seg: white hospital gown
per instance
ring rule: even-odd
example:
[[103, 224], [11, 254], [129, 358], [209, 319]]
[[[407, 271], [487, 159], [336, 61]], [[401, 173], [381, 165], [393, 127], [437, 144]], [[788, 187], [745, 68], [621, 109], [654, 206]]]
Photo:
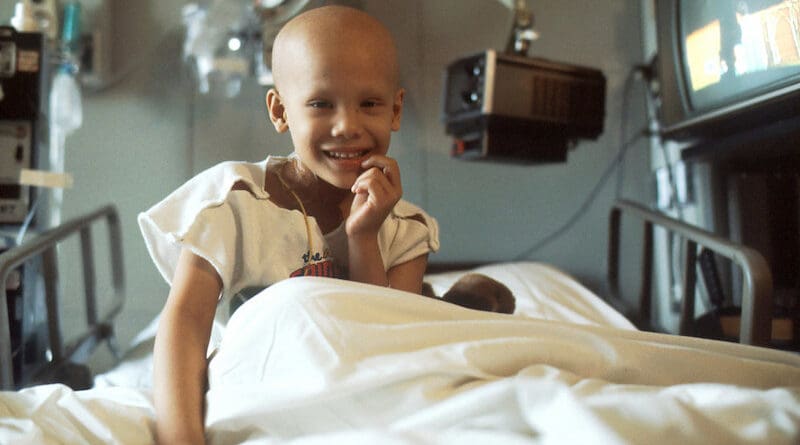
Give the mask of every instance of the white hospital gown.
[[[185, 247], [206, 260], [215, 268], [223, 283], [221, 301], [228, 299], [244, 288], [264, 287], [291, 276], [300, 274], [308, 263], [328, 263], [340, 268], [347, 266], [347, 240], [343, 225], [324, 235], [313, 217], [309, 217], [313, 250], [309, 258], [306, 224], [302, 212], [279, 207], [272, 202], [264, 188], [265, 170], [268, 163], [285, 162], [288, 158], [271, 156], [260, 163], [226, 162], [216, 165], [192, 178], [160, 202], [138, 216], [138, 222], [150, 254], [164, 279], [171, 283], [181, 248]], [[420, 208], [402, 199], [384, 222], [379, 233], [379, 245], [385, 269], [439, 249], [437, 222]]]

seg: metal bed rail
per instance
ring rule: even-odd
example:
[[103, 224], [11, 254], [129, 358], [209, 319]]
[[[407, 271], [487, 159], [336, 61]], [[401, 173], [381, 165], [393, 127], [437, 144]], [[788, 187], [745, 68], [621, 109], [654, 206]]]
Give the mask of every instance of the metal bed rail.
[[623, 214], [638, 218], [644, 225], [644, 237], [641, 254], [641, 282], [638, 318], [648, 322], [651, 318], [651, 288], [652, 284], [654, 227], [659, 226], [682, 238], [686, 254], [682, 265], [683, 279], [679, 333], [683, 335], [691, 335], [694, 323], [695, 295], [697, 272], [698, 247], [704, 247], [727, 258], [741, 268], [743, 274], [741, 300], [740, 343], [762, 346], [770, 344], [773, 303], [772, 298], [772, 277], [768, 264], [762, 255], [754, 249], [735, 243], [704, 230], [675, 219], [632, 202], [622, 200], [615, 203], [610, 211], [607, 279], [611, 295], [621, 301], [619, 289], [619, 270], [621, 231], [621, 218]]
[[[15, 389], [6, 284], [11, 273], [29, 260], [41, 255], [49, 341], [52, 359], [36, 372], [46, 372], [48, 368], [56, 368], [81, 355], [87, 356], [99, 342], [113, 340], [113, 319], [121, 311], [125, 297], [125, 283], [121, 231], [118, 213], [114, 205], [107, 205], [65, 222], [34, 237], [0, 254], [0, 390], [11, 390]], [[85, 303], [88, 329], [68, 345], [63, 343], [58, 305], [58, 288], [57, 245], [76, 233], [80, 238]], [[95, 265], [91, 226], [102, 219], [108, 226], [113, 294], [110, 308], [102, 317], [98, 316]]]

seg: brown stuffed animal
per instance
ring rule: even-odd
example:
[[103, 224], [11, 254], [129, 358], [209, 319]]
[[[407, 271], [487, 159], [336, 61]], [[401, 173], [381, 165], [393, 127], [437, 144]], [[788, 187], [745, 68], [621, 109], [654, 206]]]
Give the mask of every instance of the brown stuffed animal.
[[[503, 284], [485, 275], [476, 273], [470, 273], [461, 277], [440, 299], [466, 308], [499, 313], [512, 314], [515, 309], [515, 298], [512, 292]], [[437, 298], [430, 283], [424, 282], [422, 295]]]

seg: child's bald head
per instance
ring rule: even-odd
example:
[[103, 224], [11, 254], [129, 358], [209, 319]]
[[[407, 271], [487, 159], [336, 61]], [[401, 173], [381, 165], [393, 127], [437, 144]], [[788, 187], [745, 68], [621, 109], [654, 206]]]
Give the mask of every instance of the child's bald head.
[[281, 30], [274, 41], [272, 57], [272, 67], [275, 86], [280, 91], [283, 80], [290, 77], [294, 69], [300, 69], [310, 58], [326, 56], [333, 57], [342, 52], [357, 53], [363, 57], [372, 59], [376, 69], [380, 73], [386, 75], [394, 86], [399, 86], [397, 55], [392, 36], [382, 23], [364, 12], [353, 8], [341, 6], [327, 6], [310, 10], [290, 20]]
[[266, 101], [271, 121], [278, 132], [289, 132], [301, 165], [326, 182], [342, 189], [349, 189], [363, 171], [362, 162], [375, 156], [385, 156], [388, 150], [392, 131], [399, 131], [405, 91], [399, 86], [396, 50], [390, 33], [380, 22], [360, 10], [339, 6], [329, 6], [311, 10], [289, 21], [277, 35], [273, 48], [273, 74], [275, 86], [267, 92]]

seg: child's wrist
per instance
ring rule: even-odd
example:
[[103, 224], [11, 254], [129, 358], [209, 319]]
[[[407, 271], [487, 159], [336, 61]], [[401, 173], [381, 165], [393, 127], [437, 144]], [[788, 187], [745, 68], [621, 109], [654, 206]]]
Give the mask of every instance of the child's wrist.
[[370, 241], [373, 239], [377, 240], [378, 235], [380, 227], [374, 229], [370, 228], [355, 228], [346, 226], [345, 231], [349, 241]]
[[378, 232], [366, 231], [368, 232], [347, 233], [348, 243], [351, 249], [356, 248], [360, 246], [365, 247], [370, 247], [373, 245], [377, 246]]

